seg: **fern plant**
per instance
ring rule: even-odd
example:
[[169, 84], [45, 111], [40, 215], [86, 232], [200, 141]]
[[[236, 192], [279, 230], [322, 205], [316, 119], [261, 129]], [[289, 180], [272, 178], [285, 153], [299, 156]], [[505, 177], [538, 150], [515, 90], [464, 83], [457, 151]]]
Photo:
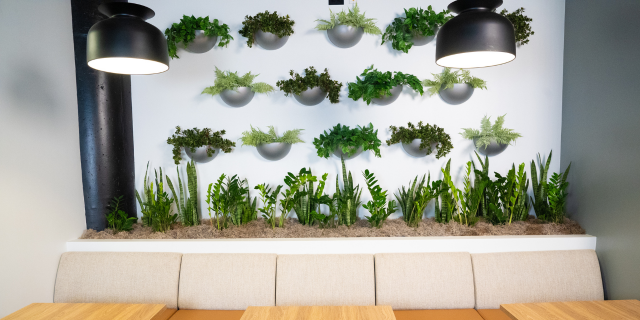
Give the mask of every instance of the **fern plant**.
[[197, 17], [183, 15], [183, 17], [179, 23], [173, 23], [171, 27], [165, 30], [165, 35], [167, 40], [169, 55], [172, 58], [180, 58], [177, 54], [177, 44], [181, 42], [184, 47], [195, 40], [195, 30], [203, 30], [206, 36], [220, 36], [219, 47], [226, 47], [233, 38], [229, 33], [230, 29], [226, 24], [220, 25], [218, 19], [210, 21], [208, 16], [195, 18]]
[[290, 144], [301, 143], [305, 142], [298, 137], [303, 129], [296, 129], [285, 131], [282, 136], [278, 136], [274, 127], [272, 126], [268, 126], [269, 129], [268, 134], [259, 129], [257, 129], [251, 126], [251, 130], [243, 132], [241, 137], [242, 145], [254, 146], [255, 147], [262, 144], [277, 143], [285, 143]]
[[120, 205], [124, 196], [120, 196], [118, 197], [114, 197], [107, 208], [109, 210], [106, 215], [107, 224], [107, 228], [111, 229], [116, 233], [124, 231], [131, 231], [133, 224], [137, 221], [137, 217], [129, 217], [127, 213], [120, 209]]
[[152, 227], [152, 230], [156, 232], [165, 232], [170, 230], [172, 224], [176, 223], [178, 218], [178, 214], [173, 214], [171, 207], [174, 199], [169, 198], [168, 194], [164, 191], [164, 186], [162, 168], [155, 172], [155, 193], [153, 183], [147, 180], [148, 167], [147, 163], [147, 170], [145, 173], [143, 194], [146, 197], [143, 199], [136, 189], [136, 197], [140, 205], [143, 216], [142, 219], [143, 224]]
[[432, 200], [437, 199], [441, 192], [441, 187], [442, 180], [430, 181], [430, 173], [425, 184], [425, 175], [419, 181], [417, 176], [406, 190], [403, 185], [402, 189], [398, 189], [398, 194], [395, 195], [403, 215], [403, 220], [411, 227], [418, 227], [427, 206]]
[[375, 21], [378, 19], [372, 18], [366, 18], [364, 13], [360, 14], [360, 10], [357, 4], [352, 9], [348, 9], [348, 12], [342, 11], [336, 14], [330, 10], [330, 20], [317, 19], [316, 21], [320, 22], [315, 28], [322, 31], [332, 29], [338, 25], [345, 25], [363, 29], [366, 34], [378, 35], [382, 34], [381, 30], [376, 26]]
[[[558, 174], [552, 182], [555, 185], [549, 188], [547, 179], [552, 156], [551, 150], [544, 167], [540, 156], [538, 153], [538, 162], [539, 168], [536, 168], [536, 164], [534, 160], [531, 161], [531, 167], [532, 185], [534, 196], [530, 199], [538, 219], [550, 222], [562, 223], [564, 219], [564, 207], [566, 199], [565, 191], [568, 186], [566, 180], [570, 170], [571, 163], [563, 173]], [[554, 192], [553, 196], [548, 195], [550, 191]], [[549, 204], [553, 202], [554, 208]]]
[[[321, 178], [312, 175], [311, 169], [302, 168], [297, 176], [307, 176], [306, 183], [303, 183], [299, 189], [295, 191], [294, 197], [293, 208], [297, 216], [298, 221], [302, 224], [311, 226], [315, 222], [314, 213], [320, 214], [320, 204], [331, 205], [332, 200], [328, 195], [324, 194], [324, 190], [328, 174], [327, 173], [323, 174]], [[318, 188], [313, 187], [315, 182], [318, 182]], [[324, 218], [321, 218], [321, 223], [324, 223]]]
[[433, 74], [433, 80], [426, 79], [422, 83], [425, 87], [429, 87], [428, 92], [430, 96], [437, 94], [442, 90], [453, 88], [454, 84], [467, 84], [476, 89], [487, 89], [486, 81], [470, 75], [470, 71], [464, 69], [453, 71], [449, 68], [444, 68], [443, 72], [439, 74]]
[[405, 17], [401, 17], [395, 18], [393, 22], [387, 27], [382, 39], [382, 44], [388, 41], [392, 41], [392, 48], [406, 53], [412, 48], [414, 36], [434, 36], [437, 29], [454, 17], [449, 14], [448, 9], [436, 14], [431, 5], [426, 10], [419, 8], [414, 8], [404, 9], [405, 13]]
[[254, 83], [254, 79], [260, 74], [253, 74], [249, 72], [240, 77], [236, 72], [222, 71], [216, 67], [215, 69], [216, 79], [213, 86], [208, 87], [203, 90], [201, 94], [209, 94], [213, 96], [217, 95], [226, 90], [230, 90], [237, 91], [238, 88], [243, 87], [248, 87], [254, 92], [267, 94], [275, 91], [274, 87], [266, 83], [262, 82]]
[[424, 93], [423, 86], [418, 78], [413, 75], [400, 72], [381, 72], [371, 66], [364, 70], [360, 77], [356, 77], [356, 82], [352, 82], [348, 83], [348, 97], [356, 101], [361, 98], [369, 105], [372, 101], [373, 98], [380, 98], [391, 95], [391, 89], [399, 85], [407, 85], [417, 92], [421, 95]]
[[[197, 208], [197, 176], [195, 167], [195, 163], [193, 160], [187, 163], [186, 171], [187, 173], [187, 188], [183, 188], [183, 184], [180, 176], [180, 172], [178, 168], [176, 169], [178, 178], [179, 193], [177, 193], [170, 178], [167, 175], [167, 183], [173, 195], [173, 198], [176, 199], [176, 205], [180, 221], [181, 221], [184, 226], [194, 226], [200, 224], [200, 219]], [[189, 195], [184, 191], [188, 191]]]
[[383, 143], [377, 137], [378, 130], [375, 130], [371, 123], [367, 126], [350, 129], [348, 126], [343, 126], [338, 124], [331, 129], [328, 134], [326, 131], [317, 138], [315, 138], [313, 143], [317, 150], [318, 157], [329, 158], [334, 151], [339, 148], [345, 154], [349, 156], [354, 155], [361, 146], [364, 151], [372, 150], [376, 157], [381, 157], [379, 146]]
[[235, 145], [236, 143], [221, 137], [227, 132], [224, 130], [213, 132], [209, 127], [201, 130], [197, 128], [182, 130], [178, 125], [175, 132], [171, 137], [167, 139], [167, 143], [173, 146], [172, 152], [174, 161], [177, 166], [180, 162], [181, 158], [181, 148], [190, 148], [191, 152], [195, 152], [195, 149], [199, 147], [207, 146], [207, 154], [209, 157], [213, 156], [215, 149], [219, 148], [226, 153], [230, 153]]
[[243, 26], [239, 32], [242, 36], [247, 38], [246, 44], [251, 48], [255, 41], [255, 33], [260, 30], [274, 34], [280, 38], [292, 35], [294, 32], [293, 27], [295, 23], [294, 21], [290, 19], [289, 15], [283, 16], [278, 16], [277, 12], [269, 13], [269, 11], [265, 11], [264, 13], [259, 13], [254, 16], [245, 16], [245, 20], [242, 22]]
[[305, 73], [304, 77], [290, 69], [291, 79], [278, 81], [276, 84], [281, 91], [285, 92], [285, 96], [292, 94], [299, 95], [304, 91], [318, 86], [324, 92], [325, 92], [331, 103], [335, 104], [339, 102], [339, 94], [343, 83], [331, 79], [327, 69], [325, 68], [322, 74], [318, 75], [315, 67], [312, 66], [305, 69]]
[[388, 201], [387, 196], [387, 190], [384, 190], [379, 186], [374, 173], [366, 169], [363, 173], [368, 189], [371, 195], [372, 199], [362, 206], [369, 211], [370, 215], [366, 217], [371, 226], [377, 228], [381, 228], [385, 220], [397, 210], [396, 201], [394, 200]]
[[522, 136], [521, 134], [516, 132], [512, 129], [503, 128], [506, 114], [497, 118], [494, 124], [491, 124], [490, 117], [484, 116], [481, 122], [481, 130], [470, 128], [463, 128], [462, 136], [466, 139], [472, 140], [477, 139], [475, 143], [477, 147], [482, 148], [482, 147], [486, 148], [494, 141], [500, 144], [510, 144]]
[[347, 175], [344, 159], [341, 159], [342, 165], [343, 185], [343, 189], [340, 189], [338, 175], [336, 178], [336, 191], [333, 197], [336, 203], [336, 210], [338, 218], [338, 224], [343, 225], [350, 226], [357, 221], [357, 211], [362, 202], [360, 200], [362, 192], [359, 185], [354, 187], [352, 175], [350, 171]]
[[278, 185], [274, 190], [267, 184], [260, 184], [255, 187], [256, 190], [259, 190], [260, 194], [261, 202], [264, 203], [262, 207], [258, 209], [262, 214], [262, 216], [269, 225], [274, 229], [276, 225], [276, 215], [278, 199], [278, 196], [283, 185]]
[[510, 13], [505, 9], [501, 10], [500, 14], [510, 20], [514, 27], [515, 31], [516, 41], [519, 45], [523, 45], [529, 43], [529, 37], [536, 33], [532, 31], [530, 23], [533, 21], [530, 17], [524, 15], [525, 9], [522, 7]]
[[390, 126], [390, 128], [392, 135], [390, 139], [386, 141], [387, 145], [392, 145], [398, 143], [410, 143], [415, 139], [421, 139], [420, 148], [422, 150], [426, 150], [429, 156], [433, 151], [431, 145], [433, 144], [437, 144], [437, 151], [436, 158], [439, 159], [442, 157], [447, 155], [453, 147], [450, 136], [441, 128], [436, 125], [424, 124], [420, 120], [417, 127], [410, 122], [408, 124], [407, 128], [401, 127]]

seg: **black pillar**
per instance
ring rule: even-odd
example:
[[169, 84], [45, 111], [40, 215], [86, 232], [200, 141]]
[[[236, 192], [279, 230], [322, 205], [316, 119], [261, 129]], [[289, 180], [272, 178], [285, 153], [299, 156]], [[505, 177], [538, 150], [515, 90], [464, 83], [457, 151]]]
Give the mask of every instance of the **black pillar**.
[[87, 229], [103, 230], [106, 226], [106, 207], [114, 196], [124, 196], [124, 202], [121, 208], [132, 217], [136, 217], [134, 158], [131, 89], [130, 76], [107, 73], [90, 68], [87, 64], [86, 57], [87, 33], [93, 24], [108, 17], [98, 12], [97, 8], [104, 0], [71, 0], [76, 76], [80, 146], [82, 174]]

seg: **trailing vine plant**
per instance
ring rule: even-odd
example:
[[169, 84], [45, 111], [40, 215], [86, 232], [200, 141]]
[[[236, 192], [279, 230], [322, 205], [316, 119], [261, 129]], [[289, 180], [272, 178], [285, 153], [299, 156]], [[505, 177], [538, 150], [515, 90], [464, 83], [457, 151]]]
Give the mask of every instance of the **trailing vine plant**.
[[219, 36], [220, 38], [218, 45], [220, 47], [226, 47], [233, 38], [229, 33], [230, 29], [227, 24], [220, 25], [218, 19], [210, 21], [208, 16], [195, 18], [197, 17], [183, 15], [183, 17], [179, 23], [173, 23], [171, 27], [165, 30], [165, 35], [167, 40], [169, 55], [172, 58], [180, 58], [177, 54], [177, 44], [180, 43], [185, 47], [195, 39], [195, 30], [203, 30], [206, 36]]
[[440, 92], [440, 90], [453, 88], [454, 84], [467, 84], [476, 89], [487, 89], [485, 81], [479, 78], [471, 76], [469, 71], [464, 69], [453, 71], [449, 68], [445, 68], [441, 74], [432, 74], [434, 78], [433, 80], [424, 80], [422, 84], [426, 87], [431, 87], [427, 90], [431, 96]]
[[503, 128], [504, 122], [505, 114], [497, 118], [494, 124], [491, 124], [490, 118], [485, 115], [481, 122], [481, 130], [470, 128], [463, 128], [463, 132], [461, 134], [465, 139], [472, 140], [477, 139], [475, 143], [476, 147], [483, 148], [481, 147], [487, 148], [493, 140], [500, 144], [510, 144], [522, 136], [521, 134], [516, 132], [512, 129]]
[[436, 125], [425, 124], [421, 121], [419, 121], [417, 127], [410, 122], [408, 123], [407, 128], [401, 126], [401, 127], [390, 126], [390, 128], [392, 135], [390, 139], [386, 141], [387, 145], [390, 145], [402, 142], [403, 143], [410, 143], [415, 139], [421, 139], [420, 148], [422, 150], [426, 150], [428, 156], [433, 152], [431, 144], [437, 143], [437, 151], [436, 158], [439, 159], [447, 155], [453, 147], [450, 136], [441, 128]]
[[405, 13], [405, 17], [401, 17], [395, 18], [393, 22], [387, 27], [385, 32], [382, 37], [382, 45], [386, 42], [391, 41], [393, 49], [408, 53], [414, 44], [413, 39], [416, 36], [434, 36], [437, 29], [446, 23], [453, 17], [448, 10], [444, 10], [437, 14], [432, 8], [432, 6], [428, 6], [426, 10], [419, 8], [414, 8], [404, 9]]
[[353, 9], [348, 9], [348, 12], [342, 11], [336, 14], [330, 10], [330, 20], [319, 19], [315, 21], [321, 22], [315, 27], [318, 30], [328, 30], [333, 28], [338, 25], [345, 25], [363, 29], [366, 34], [378, 35], [382, 34], [381, 30], [376, 26], [375, 21], [378, 19], [372, 18], [366, 18], [364, 13], [360, 14], [360, 10], [356, 2], [356, 4]]
[[283, 16], [278, 16], [277, 11], [270, 14], [268, 10], [263, 13], [259, 13], [254, 16], [245, 16], [245, 20], [242, 22], [243, 26], [239, 33], [243, 36], [247, 38], [246, 44], [251, 48], [255, 41], [255, 33], [260, 30], [274, 34], [281, 38], [285, 36], [291, 36], [294, 32], [293, 27], [295, 23], [294, 21], [290, 19], [289, 15]]
[[253, 74], [249, 72], [240, 77], [237, 72], [223, 71], [219, 70], [216, 66], [215, 72], [216, 78], [214, 85], [206, 88], [203, 90], [202, 94], [208, 94], [215, 96], [225, 90], [231, 90], [235, 91], [240, 87], [249, 87], [253, 92], [266, 94], [275, 91], [274, 87], [266, 83], [262, 82], [253, 83], [253, 80], [260, 74]]
[[326, 68], [322, 74], [318, 75], [316, 69], [312, 66], [305, 69], [305, 77], [302, 76], [292, 70], [290, 72], [291, 79], [278, 81], [276, 84], [281, 91], [285, 92], [285, 96], [291, 94], [300, 95], [303, 91], [317, 87], [321, 88], [327, 95], [331, 103], [335, 104], [339, 102], [339, 94], [343, 84], [337, 81], [332, 80]]
[[348, 83], [348, 97], [356, 101], [361, 98], [369, 105], [373, 98], [380, 98], [391, 95], [391, 89], [399, 85], [407, 85], [422, 95], [424, 93], [423, 86], [418, 78], [413, 75], [400, 72], [393, 72], [388, 71], [383, 73], [374, 68], [373, 65], [363, 71], [360, 77], [356, 77], [356, 82], [352, 82]]
[[326, 131], [317, 138], [315, 138], [313, 143], [317, 150], [318, 157], [329, 158], [332, 153], [337, 149], [350, 156], [356, 153], [361, 146], [364, 151], [372, 150], [376, 157], [381, 157], [380, 152], [381, 141], [377, 137], [378, 130], [375, 130], [371, 123], [367, 126], [350, 129], [349, 126], [343, 126], [338, 124], [331, 129], [328, 134]]
[[510, 20], [514, 27], [515, 31], [516, 43], [520, 45], [529, 44], [529, 37], [535, 34], [535, 33], [532, 29], [530, 24], [533, 20], [529, 17], [524, 15], [525, 9], [522, 7], [510, 13], [505, 9], [501, 10], [500, 14]]
[[258, 128], [257, 129], [251, 126], [251, 130], [243, 132], [241, 137], [242, 145], [254, 146], [256, 147], [261, 144], [278, 143], [285, 143], [289, 144], [302, 143], [304, 142], [299, 136], [304, 129], [296, 129], [285, 131], [282, 136], [278, 136], [274, 127], [272, 126], [268, 126], [269, 130], [267, 133], [264, 132]]
[[232, 147], [236, 147], [236, 143], [221, 137], [227, 132], [224, 130], [214, 132], [209, 128], [205, 128], [201, 130], [197, 128], [182, 130], [178, 125], [175, 132], [171, 137], [167, 139], [167, 143], [173, 146], [173, 158], [176, 165], [181, 161], [181, 148], [190, 148], [191, 152], [195, 152], [195, 149], [199, 147], [207, 146], [207, 154], [210, 158], [215, 153], [215, 149], [220, 149], [225, 153], [229, 153], [232, 151]]

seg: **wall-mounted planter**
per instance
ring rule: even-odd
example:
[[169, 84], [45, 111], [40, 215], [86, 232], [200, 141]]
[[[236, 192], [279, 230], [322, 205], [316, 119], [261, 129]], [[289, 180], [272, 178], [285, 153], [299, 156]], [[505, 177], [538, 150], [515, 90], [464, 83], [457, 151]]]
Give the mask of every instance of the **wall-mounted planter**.
[[207, 52], [211, 50], [215, 45], [217, 41], [217, 36], [209, 36], [205, 35], [204, 30], [195, 30], [195, 39], [186, 46], [182, 45], [185, 50], [189, 52], [198, 54]]
[[[412, 35], [412, 41], [414, 46], [422, 46], [427, 44], [435, 39], [435, 35], [433, 36], [432, 36]], [[435, 30], [436, 35], [437, 34], [437, 30]]]
[[399, 85], [394, 87], [390, 90], [391, 92], [391, 96], [384, 95], [382, 98], [372, 98], [372, 102], [378, 105], [388, 105], [392, 103], [397, 100], [403, 89], [403, 85]]
[[[420, 149], [420, 145], [422, 141], [422, 139], [415, 139], [410, 143], [402, 143], [402, 146], [406, 153], [407, 152], [410, 156], [417, 157], [424, 157], [428, 154], [426, 149]], [[438, 143], [432, 143], [431, 146], [432, 150], [432, 154], [435, 154]]]
[[349, 48], [355, 46], [361, 39], [364, 33], [364, 29], [360, 27], [356, 27], [344, 25], [337, 25], [333, 28], [327, 30], [327, 34], [331, 42], [336, 46], [340, 48]]
[[462, 84], [454, 84], [453, 88], [447, 88], [449, 89], [442, 88], [439, 93], [442, 99], [449, 104], [456, 105], [462, 104], [468, 100], [473, 95], [474, 89], [471, 85], [464, 83]]
[[257, 30], [255, 34], [255, 40], [259, 46], [267, 50], [275, 50], [280, 48], [285, 45], [289, 37], [290, 36], [285, 36], [281, 38], [274, 34], [269, 32], [265, 32], [261, 30]]
[[494, 140], [492, 140], [489, 146], [485, 147], [478, 147], [477, 144], [477, 138], [473, 138], [474, 146], [475, 146], [478, 153], [488, 156], [495, 156], [505, 151], [508, 146], [508, 144], [502, 144], [498, 143]]
[[195, 149], [196, 150], [195, 152], [191, 152], [190, 148], [186, 147], [184, 149], [186, 154], [194, 161], [198, 163], [206, 163], [211, 161], [212, 160], [221, 152], [220, 149], [214, 149], [215, 151], [211, 157], [208, 156], [207, 152], [208, 146], [203, 146]]
[[234, 107], [242, 107], [248, 104], [253, 98], [255, 94], [249, 87], [239, 87], [235, 90], [223, 90], [220, 94], [223, 101], [228, 105]]
[[264, 158], [268, 160], [275, 161], [279, 160], [285, 157], [290, 152], [291, 148], [291, 144], [285, 143], [281, 143], [275, 142], [277, 143], [261, 144], [256, 147], [259, 154]]
[[294, 95], [295, 99], [302, 104], [308, 106], [313, 106], [318, 104], [322, 102], [328, 94], [319, 87], [313, 87], [315, 88], [308, 89], [304, 91], [299, 95]]
[[350, 156], [347, 155], [342, 152], [341, 148], [336, 148], [333, 153], [337, 158], [339, 158], [343, 157], [344, 160], [347, 160], [355, 158], [363, 152], [363, 148], [361, 145], [354, 154]]

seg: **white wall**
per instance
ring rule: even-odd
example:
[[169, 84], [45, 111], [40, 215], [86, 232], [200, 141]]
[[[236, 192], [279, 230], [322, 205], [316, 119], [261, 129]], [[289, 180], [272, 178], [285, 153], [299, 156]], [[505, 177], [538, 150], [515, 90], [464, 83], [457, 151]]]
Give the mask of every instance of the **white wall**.
[[0, 318], [33, 302], [52, 302], [54, 281], [60, 254], [65, 251], [65, 241], [79, 237], [85, 226], [79, 152], [74, 59], [70, 2], [66, 0], [1, 0], [0, 5], [0, 95], [0, 198], [2, 204], [0, 230]]
[[[504, 7], [512, 11], [522, 6], [526, 7], [526, 14], [534, 19], [533, 26], [535, 33], [528, 45], [518, 49], [516, 61], [503, 66], [474, 70], [472, 74], [488, 81], [489, 91], [477, 90], [471, 100], [460, 106], [449, 106], [438, 97], [416, 96], [406, 87], [401, 97], [393, 104], [386, 106], [367, 105], [361, 101], [355, 102], [347, 98], [346, 83], [351, 81], [372, 63], [381, 71], [403, 71], [424, 79], [442, 70], [435, 63], [435, 42], [411, 49], [408, 55], [390, 49], [390, 45], [380, 46], [380, 36], [365, 35], [358, 45], [349, 49], [338, 49], [328, 41], [326, 33], [314, 30], [315, 20], [330, 16], [327, 0], [300, 1], [288, 0], [249, 0], [238, 2], [204, 1], [142, 0], [138, 2], [154, 9], [157, 16], [148, 21], [163, 30], [184, 14], [217, 18], [231, 27], [234, 39], [227, 49], [216, 48], [204, 54], [179, 53], [181, 59], [172, 61], [170, 71], [159, 75], [133, 77], [132, 84], [137, 189], [141, 189], [146, 164], [149, 160], [154, 168], [161, 166], [174, 177], [176, 168], [166, 141], [177, 124], [184, 128], [209, 127], [215, 130], [227, 129], [227, 138], [237, 140], [251, 124], [265, 129], [269, 125], [275, 125], [280, 132], [295, 128], [305, 128], [303, 139], [308, 143], [294, 145], [290, 154], [281, 161], [272, 162], [262, 159], [253, 147], [238, 147], [233, 153], [220, 155], [210, 163], [198, 166], [202, 208], [207, 185], [222, 173], [235, 174], [248, 178], [252, 187], [259, 183], [282, 184], [284, 175], [309, 165], [318, 176], [327, 171], [332, 182], [341, 165], [335, 157], [328, 160], [317, 157], [312, 141], [314, 137], [338, 123], [352, 126], [372, 123], [379, 130], [379, 138], [384, 141], [390, 137], [388, 126], [422, 121], [440, 126], [451, 135], [454, 149], [446, 158], [437, 160], [432, 156], [418, 159], [409, 157], [399, 145], [383, 146], [381, 160], [368, 153], [347, 162], [347, 169], [352, 171], [357, 182], [364, 186], [361, 171], [368, 168], [376, 173], [382, 187], [393, 192], [415, 176], [429, 172], [440, 178], [440, 168], [451, 157], [454, 176], [461, 182], [459, 170], [473, 155], [473, 144], [459, 135], [463, 127], [478, 127], [484, 114], [494, 117], [507, 113], [506, 127], [517, 129], [524, 137], [502, 154], [491, 159], [491, 170], [505, 174], [513, 163], [530, 162], [538, 152], [546, 155], [553, 148], [552, 170], [559, 170], [560, 148], [563, 57], [564, 1], [552, 0], [535, 1], [509, 0]], [[199, 94], [215, 81], [214, 66], [231, 71], [261, 73], [257, 80], [272, 83], [287, 78], [290, 68], [300, 73], [307, 67], [314, 66], [320, 71], [327, 67], [332, 78], [344, 83], [340, 104], [332, 105], [327, 101], [310, 108], [279, 92], [267, 96], [258, 94], [250, 104], [242, 108], [230, 108], [218, 98]], [[280, 14], [289, 14], [295, 22], [295, 33], [284, 47], [275, 51], [246, 47], [245, 38], [238, 34], [244, 15], [252, 15], [265, 10], [276, 11]], [[369, 17], [377, 18], [379, 27], [383, 30], [394, 18], [403, 14], [403, 8], [432, 5], [438, 11], [446, 8], [450, 0], [437, 0], [427, 3], [416, 0], [383, 1], [379, 0], [360, 0], [359, 5]], [[327, 191], [333, 194], [333, 182]], [[333, 6], [333, 10], [340, 10], [341, 6]]]

